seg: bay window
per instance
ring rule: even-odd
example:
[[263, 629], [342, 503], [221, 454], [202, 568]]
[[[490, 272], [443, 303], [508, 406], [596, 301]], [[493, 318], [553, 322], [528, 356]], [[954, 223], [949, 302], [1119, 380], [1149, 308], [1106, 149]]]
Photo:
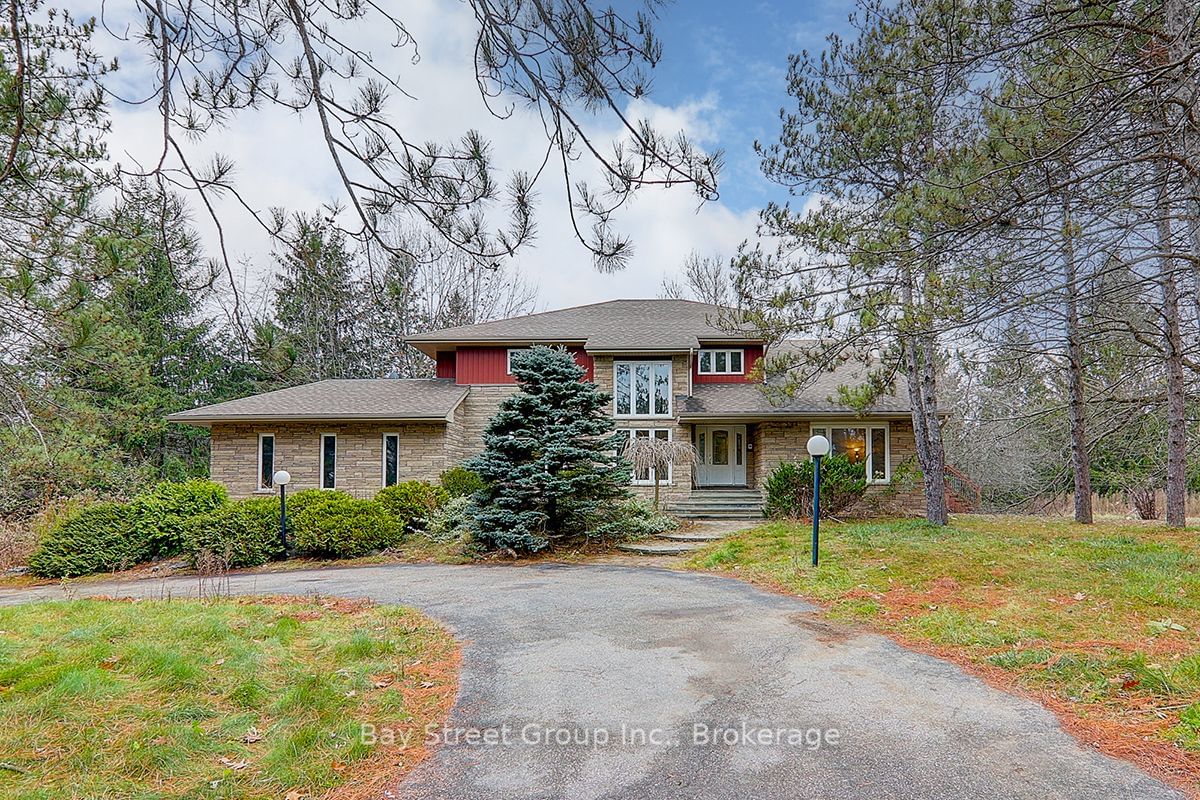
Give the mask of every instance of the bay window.
[[615, 362], [614, 367], [614, 411], [616, 416], [633, 417], [670, 416], [672, 405], [672, 378], [670, 361], [653, 362], [645, 361]]
[[830, 424], [812, 427], [812, 435], [824, 435], [831, 443], [831, 455], [838, 454], [847, 456], [851, 463], [863, 463], [868, 483], [887, 483], [891, 478], [889, 429], [887, 425], [852, 425]]

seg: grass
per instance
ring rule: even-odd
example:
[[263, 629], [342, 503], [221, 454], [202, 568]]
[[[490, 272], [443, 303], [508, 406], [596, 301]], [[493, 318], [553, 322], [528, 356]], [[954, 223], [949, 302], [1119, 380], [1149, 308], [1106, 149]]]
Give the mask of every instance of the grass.
[[1146, 523], [1106, 521], [1089, 527], [1047, 518], [958, 516], [944, 529], [913, 520], [822, 524], [821, 566], [810, 568], [810, 527], [771, 522], [726, 540], [697, 554], [689, 563], [692, 568], [728, 572], [823, 602], [831, 617], [850, 624], [863, 624], [955, 661], [1002, 684], [1025, 691], [1052, 707], [1074, 731], [1113, 753], [1141, 760], [1146, 766], [1200, 788], [1200, 531], [1177, 531]]
[[362, 743], [361, 723], [418, 731], [444, 717], [456, 693], [457, 647], [446, 631], [413, 610], [338, 599], [247, 598], [209, 601], [139, 601], [79, 600], [0, 607], [0, 775], [4, 796], [48, 800], [60, 798], [311, 798], [394, 779], [422, 755], [419, 747], [406, 750]]

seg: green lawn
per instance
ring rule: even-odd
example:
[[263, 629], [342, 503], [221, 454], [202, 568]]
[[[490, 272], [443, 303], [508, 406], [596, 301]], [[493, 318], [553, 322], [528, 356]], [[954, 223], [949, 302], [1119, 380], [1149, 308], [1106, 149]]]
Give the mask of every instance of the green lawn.
[[446, 713], [456, 688], [457, 647], [447, 632], [413, 610], [342, 600], [260, 598], [198, 602], [83, 600], [0, 608], [0, 784], [3, 796], [29, 798], [311, 798], [342, 784], [367, 784], [393, 776], [419, 756], [419, 747], [404, 751], [361, 743], [360, 723], [417, 730]]
[[823, 524], [821, 566], [810, 568], [810, 526], [770, 523], [726, 540], [696, 555], [691, 567], [728, 572], [824, 602], [833, 618], [865, 624], [992, 674], [1042, 697], [1058, 700], [1075, 715], [1153, 739], [1179, 753], [1178, 762], [1200, 766], [1200, 530], [1173, 531], [1151, 524], [1109, 521], [1087, 526], [1043, 518], [962, 516], [940, 529], [915, 520]]

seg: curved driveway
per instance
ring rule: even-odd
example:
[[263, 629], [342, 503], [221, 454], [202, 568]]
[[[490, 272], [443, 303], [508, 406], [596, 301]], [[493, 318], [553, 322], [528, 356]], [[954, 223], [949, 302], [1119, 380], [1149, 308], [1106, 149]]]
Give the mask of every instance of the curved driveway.
[[[639, 798], [1005, 798], [1135, 798], [1147, 800], [1180, 796], [1133, 767], [1080, 746], [1042, 707], [988, 687], [948, 663], [909, 651], [877, 635], [848, 635], [823, 623], [812, 606], [731, 579], [648, 568], [546, 565], [517, 567], [407, 565], [236, 576], [231, 579], [233, 591], [334, 594], [416, 606], [442, 621], [464, 641], [462, 687], [445, 734], [461, 741], [442, 745], [392, 795], [407, 798]], [[156, 596], [194, 592], [195, 579], [87, 586], [85, 591]], [[0, 603], [63, 594], [55, 589], [0, 592]], [[502, 741], [498, 744], [470, 743], [472, 735]]]

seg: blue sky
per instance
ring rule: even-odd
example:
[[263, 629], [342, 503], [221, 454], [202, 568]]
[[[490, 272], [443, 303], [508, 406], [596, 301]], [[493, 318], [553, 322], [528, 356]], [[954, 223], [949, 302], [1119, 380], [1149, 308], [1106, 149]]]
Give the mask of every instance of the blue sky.
[[664, 45], [664, 59], [654, 73], [652, 99], [661, 104], [674, 105], [709, 96], [716, 104], [714, 125], [720, 146], [726, 150], [727, 166], [721, 185], [721, 201], [737, 211], [761, 208], [768, 200], [781, 198], [782, 190], [763, 179], [752, 146], [755, 140], [772, 143], [780, 133], [779, 108], [793, 105], [786, 92], [788, 55], [802, 50], [821, 51], [828, 32], [844, 32], [852, 4], [835, 0], [814, 0], [810, 2], [723, 2], [719, 0], [679, 0], [662, 8], [656, 31]]

